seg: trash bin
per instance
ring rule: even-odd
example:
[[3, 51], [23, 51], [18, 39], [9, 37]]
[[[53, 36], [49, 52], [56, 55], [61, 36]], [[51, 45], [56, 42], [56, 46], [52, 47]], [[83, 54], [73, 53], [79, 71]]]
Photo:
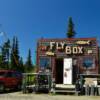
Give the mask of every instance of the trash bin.
[[98, 87], [98, 94], [100, 97], [100, 87]]
[[94, 95], [94, 91], [95, 87], [94, 85], [91, 85], [90, 95], [93, 96]]
[[86, 85], [85, 88], [85, 95], [89, 96], [90, 92], [89, 94], [90, 89], [89, 85]]
[[98, 87], [96, 86], [94, 91], [94, 95], [97, 96], [98, 94]]

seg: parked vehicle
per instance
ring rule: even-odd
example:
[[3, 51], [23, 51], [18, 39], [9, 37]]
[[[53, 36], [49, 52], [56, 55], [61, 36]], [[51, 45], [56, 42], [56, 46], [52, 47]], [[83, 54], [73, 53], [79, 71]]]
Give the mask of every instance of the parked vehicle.
[[22, 73], [21, 73], [17, 71], [9, 70], [0, 70], [0, 92], [3, 92], [6, 88], [13, 89], [21, 89], [22, 81]]

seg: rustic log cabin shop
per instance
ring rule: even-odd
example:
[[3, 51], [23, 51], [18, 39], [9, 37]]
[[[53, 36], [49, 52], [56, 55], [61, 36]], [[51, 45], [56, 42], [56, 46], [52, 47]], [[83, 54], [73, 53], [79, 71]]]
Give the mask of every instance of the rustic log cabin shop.
[[56, 84], [74, 84], [76, 82], [77, 78], [78, 75], [81, 74], [87, 75], [88, 74], [97, 75], [98, 73], [98, 44], [96, 38], [72, 38], [48, 39], [46, 39], [42, 38], [38, 40], [37, 45], [37, 65], [39, 70], [44, 70], [49, 68], [51, 70], [53, 78], [55, 79]]

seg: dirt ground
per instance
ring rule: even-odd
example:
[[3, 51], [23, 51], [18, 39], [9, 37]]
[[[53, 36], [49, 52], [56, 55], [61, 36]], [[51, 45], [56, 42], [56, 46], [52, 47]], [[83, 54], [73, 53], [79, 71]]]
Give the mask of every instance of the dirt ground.
[[14, 93], [0, 94], [0, 100], [100, 100], [100, 96], [80, 96], [66, 95], [60, 95], [56, 94], [58, 95], [44, 94], [23, 94], [19, 92], [16, 92]]

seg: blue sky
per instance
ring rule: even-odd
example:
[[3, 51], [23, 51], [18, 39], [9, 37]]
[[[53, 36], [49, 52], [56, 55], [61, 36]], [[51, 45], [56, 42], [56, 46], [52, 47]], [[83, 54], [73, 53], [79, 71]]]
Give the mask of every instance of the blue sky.
[[[64, 38], [66, 37], [67, 25], [69, 16], [72, 16], [74, 24], [75, 24], [75, 30], [77, 33], [76, 37], [96, 37], [100, 43], [100, 1], [98, 0], [0, 0], [0, 31], [4, 31], [11, 40], [13, 36], [17, 36], [19, 40], [20, 55], [23, 57], [24, 61], [25, 61], [27, 57], [28, 50], [30, 47], [32, 54], [32, 59], [34, 63], [35, 61], [35, 57], [36, 43], [37, 39], [42, 37], [47, 38]], [[4, 41], [4, 37], [2, 36], [0, 36], [0, 42]]]

